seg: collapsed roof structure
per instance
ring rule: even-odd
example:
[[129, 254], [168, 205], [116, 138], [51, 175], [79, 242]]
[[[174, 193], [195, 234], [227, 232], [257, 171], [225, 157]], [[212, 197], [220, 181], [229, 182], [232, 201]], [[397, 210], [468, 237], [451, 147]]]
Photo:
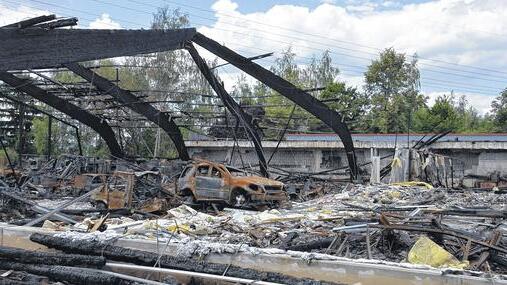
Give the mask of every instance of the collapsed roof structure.
[[[116, 118], [107, 117], [95, 110], [81, 108], [77, 103], [83, 100], [98, 100], [128, 108], [159, 127], [171, 138], [181, 159], [188, 160], [189, 156], [180, 130], [170, 114], [161, 111], [132, 91], [121, 88], [92, 69], [84, 66], [78, 62], [183, 49], [187, 50], [214, 91], [222, 101], [227, 110], [241, 122], [254, 146], [258, 157], [260, 173], [268, 177], [268, 164], [265, 159], [261, 141], [252, 124], [252, 119], [226, 90], [196, 49], [194, 44], [198, 45], [270, 87], [316, 117], [338, 134], [346, 150], [351, 179], [356, 179], [358, 174], [355, 151], [349, 128], [341, 115], [311, 95], [258, 64], [211, 39], [199, 33], [193, 28], [169, 30], [117, 30], [69, 29], [61, 28], [78, 24], [76, 18], [57, 19], [54, 15], [33, 18], [5, 26], [0, 28], [0, 80], [14, 88], [50, 106], [73, 119], [93, 129], [106, 143], [112, 156], [123, 158], [125, 154], [109, 122]], [[30, 78], [18, 76], [27, 72], [42, 75], [36, 71], [50, 68], [66, 69], [83, 78], [85, 82], [74, 83], [72, 93], [62, 84], [46, 77], [46, 81], [41, 84]]]

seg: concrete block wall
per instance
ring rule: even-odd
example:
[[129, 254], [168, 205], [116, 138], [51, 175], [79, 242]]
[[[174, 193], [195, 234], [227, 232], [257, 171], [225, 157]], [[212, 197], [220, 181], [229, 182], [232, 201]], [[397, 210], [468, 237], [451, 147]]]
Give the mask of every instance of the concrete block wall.
[[[430, 151], [451, 157], [455, 159], [454, 169], [457, 177], [468, 174], [483, 175], [488, 175], [495, 171], [499, 171], [502, 175], [507, 175], [507, 143], [481, 142], [443, 142], [434, 144]], [[271, 162], [272, 166], [294, 171], [317, 172], [348, 166], [347, 158], [341, 142], [307, 142], [301, 141], [291, 142], [283, 141]], [[189, 152], [192, 157], [198, 157], [219, 162], [229, 162], [233, 146], [232, 142], [213, 141], [197, 142], [188, 143]], [[381, 168], [391, 163], [391, 156], [394, 152], [394, 145], [386, 142], [378, 142], [368, 143], [359, 141], [356, 145], [356, 155], [358, 164], [362, 165], [370, 161], [370, 147], [377, 147], [380, 157], [389, 156], [381, 161]], [[255, 151], [249, 142], [239, 142], [240, 146], [241, 158], [236, 151], [233, 157], [232, 166], [242, 167], [241, 157], [246, 165], [258, 165], [258, 160]], [[265, 156], [267, 161], [276, 146], [276, 142], [263, 142]], [[369, 172], [370, 168], [367, 166], [363, 168]]]

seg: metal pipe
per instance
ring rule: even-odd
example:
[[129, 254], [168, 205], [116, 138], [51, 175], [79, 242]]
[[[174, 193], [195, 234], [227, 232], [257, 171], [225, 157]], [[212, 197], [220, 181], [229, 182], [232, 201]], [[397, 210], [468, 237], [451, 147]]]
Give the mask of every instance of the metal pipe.
[[48, 120], [47, 137], [47, 160], [49, 161], [51, 157], [52, 139], [52, 117], [50, 116], [48, 116]]
[[221, 281], [236, 283], [245, 284], [270, 285], [280, 285], [280, 283], [276, 283], [263, 281], [258, 281], [250, 279], [241, 278], [225, 276], [214, 275], [205, 273], [186, 271], [178, 270], [163, 268], [157, 268], [135, 265], [111, 262], [107, 262], [106, 266], [112, 269], [116, 269], [139, 270], [143, 270], [149, 272], [153, 272], [166, 273], [172, 275], [182, 275], [207, 279]]
[[87, 269], [87, 270], [99, 273], [111, 275], [122, 279], [129, 280], [141, 283], [142, 284], [162, 285], [166, 285], [169, 283], [163, 283], [147, 279], [145, 279], [129, 275], [113, 272], [104, 270], [94, 269]]

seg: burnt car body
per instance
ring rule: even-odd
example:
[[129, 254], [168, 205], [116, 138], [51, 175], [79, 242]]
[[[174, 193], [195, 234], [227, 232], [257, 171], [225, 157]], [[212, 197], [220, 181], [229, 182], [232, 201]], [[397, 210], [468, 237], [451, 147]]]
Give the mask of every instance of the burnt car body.
[[184, 168], [176, 183], [176, 193], [181, 196], [188, 197], [195, 202], [201, 202], [205, 201], [219, 203], [224, 203], [228, 205], [242, 207], [279, 204], [288, 200], [283, 183], [275, 180], [257, 176], [249, 175], [245, 172], [222, 164], [201, 160], [195, 161]]
[[165, 196], [160, 184], [158, 172], [149, 171], [139, 172], [130, 172], [116, 171], [108, 177], [104, 177], [103, 182], [98, 192], [92, 194], [91, 199], [98, 209], [136, 209], [145, 212], [157, 212], [163, 210], [166, 206]]

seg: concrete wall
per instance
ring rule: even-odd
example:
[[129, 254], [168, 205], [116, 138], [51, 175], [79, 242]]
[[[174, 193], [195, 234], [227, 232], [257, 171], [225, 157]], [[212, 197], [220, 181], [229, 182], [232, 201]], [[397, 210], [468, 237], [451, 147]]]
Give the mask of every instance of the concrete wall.
[[[348, 164], [342, 142], [337, 141], [283, 141], [280, 145], [271, 162], [271, 166], [295, 171], [316, 172], [339, 168], [346, 168]], [[507, 142], [470, 142], [442, 142], [433, 144], [429, 150], [432, 152], [448, 156], [453, 158], [456, 178], [467, 174], [482, 175], [488, 175], [496, 171], [507, 175]], [[232, 157], [232, 165], [240, 167], [243, 165], [248, 166], [254, 166], [258, 164], [257, 156], [250, 141], [238, 141], [233, 155], [232, 150], [234, 145], [234, 141], [186, 141], [191, 156], [221, 162], [230, 162]], [[377, 148], [381, 157], [387, 156], [393, 153], [396, 145], [392, 142], [355, 142], [357, 160], [359, 165], [370, 162], [370, 151], [372, 147]], [[268, 161], [276, 146], [276, 141], [264, 141], [263, 145], [266, 158]], [[390, 158], [381, 160], [381, 168], [391, 162]], [[364, 169], [369, 171], [369, 166]]]

